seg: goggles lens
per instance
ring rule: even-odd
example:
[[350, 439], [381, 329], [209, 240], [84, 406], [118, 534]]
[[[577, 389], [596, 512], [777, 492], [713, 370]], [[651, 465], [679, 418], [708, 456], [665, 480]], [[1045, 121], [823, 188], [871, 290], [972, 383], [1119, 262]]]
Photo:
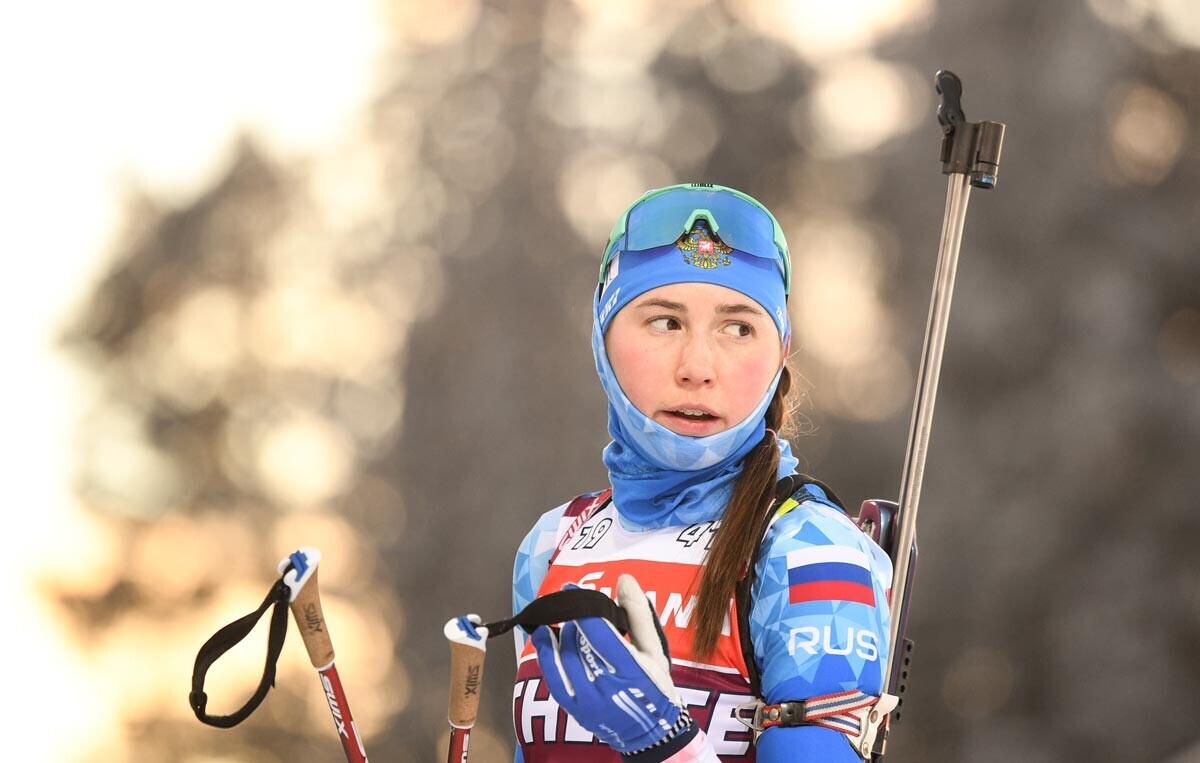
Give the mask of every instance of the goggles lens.
[[785, 283], [785, 293], [790, 290], [790, 263], [785, 240], [776, 220], [761, 204], [742, 193], [720, 186], [690, 184], [673, 186], [650, 192], [633, 204], [621, 217], [614, 228], [604, 255], [599, 282], [604, 284], [610, 259], [619, 251], [641, 251], [673, 243], [689, 231], [697, 219], [706, 218], [713, 233], [726, 245], [754, 256], [779, 262]]

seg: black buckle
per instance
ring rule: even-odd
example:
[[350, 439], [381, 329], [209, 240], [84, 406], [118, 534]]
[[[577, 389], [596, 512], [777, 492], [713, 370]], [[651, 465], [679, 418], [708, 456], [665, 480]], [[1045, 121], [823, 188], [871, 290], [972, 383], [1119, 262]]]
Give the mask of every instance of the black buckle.
[[763, 720], [770, 721], [773, 725], [786, 726], [793, 726], [806, 725], [806, 709], [804, 701], [792, 701], [764, 707]]

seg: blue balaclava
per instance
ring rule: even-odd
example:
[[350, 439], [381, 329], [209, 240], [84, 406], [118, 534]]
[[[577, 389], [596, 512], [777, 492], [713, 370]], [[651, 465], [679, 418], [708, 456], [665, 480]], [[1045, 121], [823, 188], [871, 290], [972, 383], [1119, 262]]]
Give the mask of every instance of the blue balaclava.
[[[758, 303], [773, 319], [784, 347], [791, 337], [786, 308], [786, 243], [778, 256], [761, 256], [769, 251], [761, 244], [753, 244], [756, 254], [726, 245], [722, 238], [741, 239], [731, 212], [720, 232], [714, 233], [720, 213], [686, 220], [688, 233], [669, 243], [642, 249], [622, 248], [624, 244], [638, 241], [636, 218], [627, 211], [606, 253], [604, 280], [598, 288], [594, 306], [592, 344], [598, 374], [608, 398], [608, 428], [613, 440], [603, 451], [603, 460], [609, 471], [615, 505], [624, 520], [646, 529], [689, 524], [719, 518], [727, 505], [744, 460], [766, 433], [765, 413], [777, 387], [782, 371], [777, 374], [750, 415], [730, 429], [703, 438], [677, 434], [648, 418], [624, 395], [609, 362], [604, 342], [604, 333], [619, 310], [643, 293], [668, 284], [694, 282], [715, 284], [736, 290]], [[779, 479], [793, 473], [798, 463], [787, 440], [776, 437], [780, 450]], [[674, 186], [642, 197], [678, 192], [695, 194], [695, 186]], [[706, 193], [730, 193], [749, 200], [738, 192], [723, 189]], [[680, 201], [694, 204], [690, 197]]]

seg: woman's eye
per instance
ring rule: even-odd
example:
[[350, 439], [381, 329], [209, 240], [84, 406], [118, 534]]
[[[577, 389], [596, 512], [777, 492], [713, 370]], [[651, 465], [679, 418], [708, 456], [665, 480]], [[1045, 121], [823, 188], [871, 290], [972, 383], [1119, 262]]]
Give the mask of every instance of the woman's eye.
[[733, 322], [728, 324], [722, 329], [725, 333], [744, 338], [753, 335], [753, 329], [749, 324], [737, 322]]
[[676, 330], [682, 327], [676, 318], [668, 316], [664, 316], [652, 319], [648, 325], [660, 330]]

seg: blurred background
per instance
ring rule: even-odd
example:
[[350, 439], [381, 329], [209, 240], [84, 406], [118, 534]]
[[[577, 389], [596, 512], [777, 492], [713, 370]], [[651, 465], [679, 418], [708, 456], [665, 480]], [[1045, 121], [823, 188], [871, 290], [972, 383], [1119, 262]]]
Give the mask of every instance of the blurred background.
[[[793, 366], [804, 375], [802, 468], [832, 484], [849, 504], [897, 493], [945, 195], [931, 76], [946, 67], [962, 76], [966, 117], [1008, 124], [998, 190], [972, 195], [920, 514], [921, 561], [909, 634], [917, 642], [904, 719], [895, 728], [889, 761], [1200, 761], [1200, 514], [1200, 6], [1189, 0], [821, 0], [495, 2], [483, 0], [191, 4], [120, 0], [7, 5], [0, 13], [0, 73], [6, 104], [0, 126], [0, 248], [15, 271], [4, 300], [7, 544], [0, 576], [8, 625], [7, 686], [27, 697], [24, 733], [3, 743], [6, 759], [57, 761], [334, 761], [342, 755], [319, 686], [293, 628], [275, 690], [253, 718], [231, 732], [200, 726], [185, 702], [194, 653], [213, 631], [259, 604], [281, 556], [303, 543], [323, 549], [322, 592], [344, 682], [373, 760], [444, 760], [447, 659], [441, 624], [466, 610], [494, 619], [508, 612], [513, 552], [539, 514], [578, 493], [603, 487], [604, 403], [586, 339], [598, 255], [615, 216], [645, 189], [685, 180], [729, 184], [760, 198], [782, 221], [795, 261]], [[494, 643], [472, 760], [511, 757], [508, 641]], [[250, 694], [261, 673], [265, 626], [209, 672], [210, 712], [229, 713]]]

